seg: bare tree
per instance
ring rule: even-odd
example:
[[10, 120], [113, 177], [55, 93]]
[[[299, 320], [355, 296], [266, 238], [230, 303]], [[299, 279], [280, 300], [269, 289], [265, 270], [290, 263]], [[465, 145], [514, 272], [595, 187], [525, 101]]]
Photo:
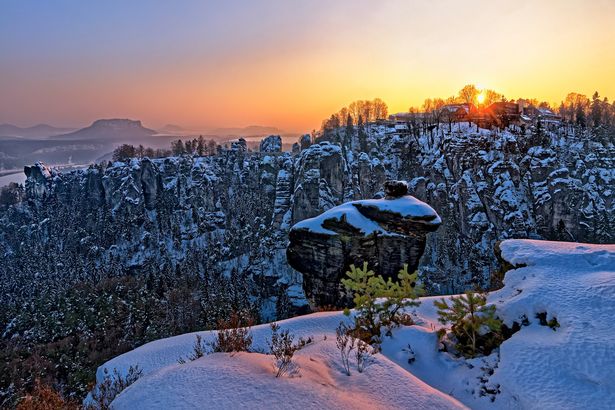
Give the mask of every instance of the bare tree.
[[475, 85], [471, 84], [464, 86], [459, 92], [459, 98], [463, 103], [470, 104], [474, 104], [476, 100], [476, 98], [479, 93], [479, 92]]

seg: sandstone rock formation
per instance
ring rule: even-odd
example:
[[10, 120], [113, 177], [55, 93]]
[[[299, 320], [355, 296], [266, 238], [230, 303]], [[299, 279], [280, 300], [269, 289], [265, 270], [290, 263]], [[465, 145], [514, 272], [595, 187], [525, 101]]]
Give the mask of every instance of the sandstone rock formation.
[[309, 148], [311, 144], [311, 137], [309, 134], [305, 134], [301, 136], [299, 141], [300, 149], [301, 150], [303, 150]]
[[259, 152], [268, 152], [272, 153], [277, 152], [282, 152], [282, 138], [278, 135], [271, 135], [261, 140], [259, 147]]
[[53, 169], [40, 162], [38, 162], [31, 166], [24, 166], [24, 172], [27, 178], [26, 183], [26, 193], [29, 198], [41, 198], [46, 196], [49, 192], [51, 185], [51, 180], [55, 173]]
[[[350, 201], [385, 197], [382, 187], [386, 180], [407, 180], [410, 194], [434, 208], [444, 221], [438, 230], [429, 236], [418, 270], [430, 294], [461, 292], [479, 286], [486, 288], [498, 283], [492, 279], [501, 270], [494, 252], [495, 241], [515, 237], [605, 243], [614, 242], [615, 204], [612, 185], [615, 180], [615, 147], [612, 142], [601, 140], [588, 130], [570, 128], [544, 129], [539, 140], [531, 130], [476, 130], [475, 125], [455, 124], [433, 129], [412, 128], [411, 132], [400, 133], [387, 127], [374, 125], [365, 130], [367, 152], [362, 152], [358, 129], [337, 131], [327, 140], [312, 144], [308, 134], [294, 152], [251, 152], [243, 139], [209, 157], [142, 158], [65, 173], [56, 172], [40, 164], [27, 168], [26, 201], [0, 212], [0, 304], [13, 298], [21, 303], [40, 290], [60, 283], [67, 286], [103, 268], [117, 275], [160, 275], [163, 270], [221, 274], [235, 270], [252, 278], [255, 286], [248, 291], [261, 305], [264, 319], [294, 313], [306, 308], [302, 274], [291, 268], [285, 258], [290, 226]], [[24, 300], [14, 297], [23, 291]]]
[[340, 281], [351, 264], [359, 265], [366, 261], [372, 269], [386, 277], [395, 278], [399, 270], [407, 263], [411, 271], [416, 269], [425, 247], [427, 233], [435, 231], [441, 223], [440, 218], [434, 210], [426, 204], [407, 194], [407, 183], [400, 181], [386, 181], [385, 186], [386, 199], [362, 200], [349, 202], [332, 208], [316, 217], [304, 220], [293, 226], [289, 233], [289, 244], [287, 250], [287, 258], [290, 265], [303, 274], [303, 284], [305, 292], [313, 306], [341, 306], [348, 302], [348, 298]]

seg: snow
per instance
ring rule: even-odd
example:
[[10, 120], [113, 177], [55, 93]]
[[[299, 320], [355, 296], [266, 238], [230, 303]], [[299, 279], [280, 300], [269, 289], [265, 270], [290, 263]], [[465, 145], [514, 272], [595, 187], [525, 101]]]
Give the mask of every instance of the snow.
[[[524, 327], [501, 347], [499, 367], [492, 380], [504, 386], [523, 408], [586, 408], [590, 402], [592, 408], [609, 408], [615, 401], [615, 332], [613, 328], [615, 310], [615, 245], [592, 245], [573, 243], [520, 240], [510, 240], [501, 243], [502, 256], [516, 266], [523, 264], [527, 266], [506, 273], [504, 288], [491, 294], [491, 299], [502, 313], [504, 321], [510, 323], [525, 315], [531, 322], [530, 326]], [[539, 324], [535, 314], [547, 312], [547, 321], [555, 316], [561, 326], [555, 330]]]
[[[363, 374], [351, 369], [352, 375], [348, 376], [343, 372], [335, 342], [335, 329], [339, 322], [349, 320], [340, 312], [322, 312], [279, 322], [282, 329], [288, 329], [297, 337], [311, 337], [315, 341], [296, 353], [294, 361], [298, 367], [298, 374], [275, 378], [272, 356], [259, 353], [211, 354], [185, 364], [178, 364], [177, 360], [190, 354], [197, 333], [187, 334], [153, 342], [117, 357], [99, 368], [97, 378], [102, 378], [102, 368], [117, 369], [124, 374], [131, 365], [139, 364], [145, 375], [118, 396], [113, 403], [112, 409], [162, 408], [167, 409], [208, 408], [294, 408], [319, 409], [323, 408], [342, 409], [402, 409], [406, 408], [431, 409], [465, 408], [459, 402], [434, 389], [404, 370], [382, 355], [375, 355]], [[271, 336], [268, 324], [252, 328], [254, 339], [253, 345], [256, 350], [266, 350], [266, 339]], [[213, 339], [214, 332], [199, 332], [205, 341]]]
[[340, 220], [344, 217], [346, 218], [346, 222], [355, 227], [360, 229], [365, 234], [370, 234], [374, 232], [379, 232], [384, 231], [376, 222], [372, 221], [361, 214], [358, 211], [351, 203], [346, 203], [329, 210], [316, 217], [304, 220], [294, 225], [293, 229], [306, 229], [313, 232], [331, 235], [336, 235], [334, 231], [324, 228], [322, 224], [324, 221], [333, 219]]
[[[322, 312], [279, 322], [283, 329], [288, 329], [298, 337], [312, 337], [314, 342], [295, 354], [299, 374], [293, 377], [274, 378], [271, 356], [260, 353], [214, 354], [180, 365], [177, 360], [191, 353], [196, 333], [182, 335], [153, 342], [117, 357], [99, 368], [97, 376], [100, 381], [104, 367], [125, 373], [132, 364], [144, 369], [144, 376], [120, 395], [113, 403], [113, 408], [238, 408], [461, 408], [462, 404], [474, 409], [584, 409], [608, 409], [615, 401], [615, 330], [612, 325], [615, 311], [615, 246], [527, 240], [505, 240], [500, 245], [502, 257], [516, 267], [506, 272], [503, 289], [489, 293], [488, 302], [496, 305], [498, 315], [508, 326], [528, 320], [529, 324], [523, 326], [489, 356], [470, 359], [459, 358], [439, 350], [436, 332], [440, 327], [433, 301], [440, 297], [421, 297], [421, 305], [410, 310], [416, 325], [400, 327], [384, 338], [381, 353], [374, 355], [372, 364], [360, 375], [355, 369], [350, 377], [343, 374], [335, 341], [335, 328], [340, 321], [349, 319], [340, 312]], [[255, 350], [266, 351], [266, 339], [271, 335], [267, 324], [252, 328]], [[554, 330], [541, 324], [535, 316], [545, 312], [548, 320], [556, 318], [560, 326]], [[211, 340], [213, 332], [199, 332], [205, 340]]]
[[[527, 409], [581, 409], [585, 408], [602, 409], [612, 408], [615, 398], [615, 330], [613, 326], [615, 309], [615, 245], [594, 245], [573, 243], [526, 240], [506, 240], [500, 245], [503, 258], [519, 268], [507, 271], [503, 288], [489, 294], [488, 302], [496, 305], [498, 315], [509, 327], [515, 322], [520, 323], [525, 317], [531, 322], [502, 344], [499, 351], [487, 357], [465, 360], [435, 351], [436, 337], [432, 330], [439, 327], [432, 303], [425, 297], [417, 311], [418, 326], [404, 327], [394, 332], [394, 337], [383, 344], [383, 353], [433, 387], [452, 395], [471, 408], [481, 409], [504, 408]], [[536, 313], [547, 313], [547, 320], [556, 317], [560, 327], [555, 330], [539, 324]], [[410, 342], [416, 354], [416, 361], [410, 365], [401, 349], [406, 346]], [[495, 396], [481, 395], [481, 387], [497, 388], [501, 392]], [[483, 368], [494, 372], [491, 376]]]
[[347, 223], [361, 230], [364, 234], [368, 235], [375, 232], [386, 234], [388, 233], [376, 222], [368, 218], [361, 213], [356, 205], [367, 207], [376, 207], [382, 211], [395, 213], [399, 215], [403, 218], [416, 218], [417, 222], [436, 225], [440, 224], [441, 220], [435, 210], [425, 203], [409, 195], [394, 199], [382, 199], [360, 200], [348, 202], [332, 208], [316, 217], [304, 220], [294, 225], [293, 229], [306, 229], [314, 232], [332, 235], [336, 234], [334, 231], [324, 228], [323, 223], [328, 220], [340, 220], [345, 217]]
[[395, 212], [405, 218], [414, 217], [420, 218], [429, 217], [434, 217], [429, 223], [436, 224], [441, 223], [441, 220], [435, 210], [425, 203], [412, 196], [407, 195], [403, 197], [394, 199], [374, 199], [358, 201], [355, 202], [365, 206], [373, 206], [378, 208], [383, 211]]
[[271, 356], [259, 353], [213, 354], [184, 365], [173, 365], [151, 375], [129, 388], [114, 401], [113, 409], [152, 408], [177, 409], [202, 407], [219, 409], [244, 407], [249, 408], [284, 409], [291, 408], [314, 409], [330, 408], [335, 409], [402, 409], [409, 405], [416, 409], [447, 408], [463, 408], [460, 404], [425, 385], [384, 358], [372, 363], [363, 374], [354, 374], [349, 377], [342, 373], [341, 366], [333, 367], [338, 354], [334, 340], [329, 339], [308, 346], [296, 354], [295, 361], [301, 372], [293, 377], [274, 378]]

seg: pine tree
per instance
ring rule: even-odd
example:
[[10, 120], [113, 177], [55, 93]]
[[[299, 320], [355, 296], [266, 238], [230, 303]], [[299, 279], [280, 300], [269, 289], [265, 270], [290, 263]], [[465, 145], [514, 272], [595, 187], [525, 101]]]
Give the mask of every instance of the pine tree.
[[196, 151], [198, 156], [200, 157], [204, 156], [206, 147], [205, 144], [206, 144], [204, 139], [202, 135], [199, 135], [196, 147]]
[[493, 333], [499, 333], [502, 323], [495, 315], [496, 310], [494, 305], [486, 306], [486, 295], [483, 293], [467, 291], [465, 294], [458, 297], [452, 297], [449, 304], [444, 298], [439, 301], [434, 301], [434, 304], [438, 310], [439, 321], [443, 324], [452, 323], [451, 329], [458, 341], [457, 348], [465, 355], [472, 357], [476, 356], [478, 349], [478, 340], [481, 334], [484, 330], [488, 330]]
[[367, 153], [368, 151], [367, 136], [362, 115], [359, 115], [358, 120], [357, 127], [358, 125], [358, 133], [360, 148], [361, 151]]
[[[357, 313], [355, 320], [355, 328], [356, 336], [365, 341], [379, 345], [382, 326], [391, 327], [397, 326], [402, 322], [401, 310], [408, 307], [420, 305], [416, 299], [425, 292], [417, 282], [418, 276], [417, 272], [409, 273], [407, 264], [399, 271], [398, 281], [394, 282], [391, 278], [385, 279], [380, 275], [376, 276], [373, 270], [368, 269], [368, 263], [364, 262], [362, 269], [351, 265], [350, 271], [346, 272], [348, 279], [341, 279], [346, 288], [354, 292], [354, 302]], [[377, 300], [384, 297], [383, 301]]]
[[350, 146], [354, 132], [354, 126], [352, 116], [348, 113], [346, 120], [346, 127], [344, 137], [344, 142], [342, 146], [344, 150], [350, 147]]
[[171, 146], [172, 154], [175, 156], [180, 156], [184, 154], [185, 154], [186, 150], [183, 141], [180, 139], [171, 142]]
[[585, 128], [586, 124], [586, 116], [584, 108], [584, 106], [580, 104], [577, 106], [576, 113], [576, 123], [583, 128]]
[[598, 127], [602, 122], [602, 103], [599, 96], [597, 91], [592, 95], [591, 110], [590, 115], [593, 127]]

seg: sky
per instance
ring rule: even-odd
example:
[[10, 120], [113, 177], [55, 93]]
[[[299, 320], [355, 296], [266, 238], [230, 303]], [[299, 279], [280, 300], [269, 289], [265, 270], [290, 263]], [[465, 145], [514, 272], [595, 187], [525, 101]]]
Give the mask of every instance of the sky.
[[449, 97], [469, 82], [501, 92], [508, 98], [531, 97], [559, 103], [571, 90], [591, 96], [596, 90], [611, 100], [615, 97], [615, 0], [468, 1], [354, 0], [247, 0], [243, 1], [71, 0], [39, 1], [31, 0], [0, 0], [0, 121], [23, 126], [45, 123], [61, 126], [84, 126], [99, 118], [129, 118], [142, 120], [146, 126], [157, 128], [169, 123], [190, 127], [268, 125], [299, 133], [320, 127], [321, 120], [354, 100], [379, 97], [388, 103], [389, 112], [407, 111], [410, 106], [420, 106], [426, 97]]

